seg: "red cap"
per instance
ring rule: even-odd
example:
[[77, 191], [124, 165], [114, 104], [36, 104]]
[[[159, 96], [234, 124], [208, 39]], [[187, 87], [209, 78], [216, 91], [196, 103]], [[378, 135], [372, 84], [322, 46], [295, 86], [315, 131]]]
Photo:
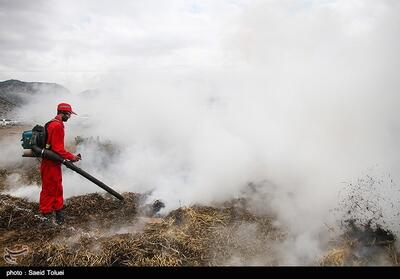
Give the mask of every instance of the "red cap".
[[70, 112], [71, 113], [77, 115], [76, 113], [72, 111], [72, 109], [71, 105], [70, 105], [66, 103], [60, 103], [57, 108], [58, 111]]

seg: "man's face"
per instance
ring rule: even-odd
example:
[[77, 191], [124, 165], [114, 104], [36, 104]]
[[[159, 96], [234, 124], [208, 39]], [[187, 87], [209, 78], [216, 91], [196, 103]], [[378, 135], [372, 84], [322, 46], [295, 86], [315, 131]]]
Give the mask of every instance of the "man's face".
[[63, 122], [67, 122], [70, 117], [71, 117], [71, 113], [67, 112], [63, 112], [65, 113], [62, 113], [62, 120]]

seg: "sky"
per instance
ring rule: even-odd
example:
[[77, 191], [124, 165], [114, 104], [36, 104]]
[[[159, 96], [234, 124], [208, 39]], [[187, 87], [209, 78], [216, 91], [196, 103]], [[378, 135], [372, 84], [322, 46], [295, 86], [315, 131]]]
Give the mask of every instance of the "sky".
[[[208, 205], [247, 195], [254, 201], [254, 210], [276, 213], [278, 223], [290, 236], [281, 248], [283, 264], [308, 264], [322, 251], [321, 232], [326, 232], [326, 225], [340, 220], [331, 212], [340, 204], [339, 196], [347, 184], [369, 175], [380, 181], [381, 188], [371, 190], [388, 193], [386, 201], [399, 199], [398, 182], [400, 177], [398, 144], [400, 140], [399, 94], [400, 40], [400, 2], [394, 0], [300, 1], [118, 1], [61, 1], [0, 1], [0, 80], [15, 79], [34, 81], [57, 82], [75, 93], [63, 98], [49, 94], [47, 98], [35, 98], [18, 112], [27, 120], [43, 123], [53, 116], [56, 104], [61, 101], [69, 101], [78, 115], [67, 122], [66, 132], [69, 143], [78, 135], [112, 142], [120, 152], [113, 157], [94, 142], [80, 147], [83, 158], [80, 166], [118, 191], [151, 192], [151, 197], [166, 201], [166, 210], [196, 203]], [[65, 197], [96, 191], [96, 186], [67, 171], [64, 178]], [[9, 143], [7, 155], [0, 158], [0, 166], [19, 160], [19, 143]], [[390, 203], [382, 204], [389, 219], [399, 212], [397, 208], [386, 210]], [[99, 90], [95, 98], [77, 94], [88, 89]], [[256, 194], [249, 194], [249, 182], [258, 186]], [[389, 228], [400, 235], [399, 221]]]
[[135, 70], [169, 69], [199, 67], [221, 67], [223, 52], [220, 41], [231, 28], [228, 20], [242, 11], [243, 7], [242, 1], [189, 1], [183, 0], [161, 1], [120, 1], [117, 6], [113, 1], [72, 1], [67, 3], [63, 1], [1, 1], [0, 3], [0, 20], [1, 24], [0, 35], [1, 57], [0, 79], [14, 78], [29, 81], [48, 81], [60, 83], [76, 93], [96, 86], [99, 81], [106, 78], [109, 73], [124, 73]]

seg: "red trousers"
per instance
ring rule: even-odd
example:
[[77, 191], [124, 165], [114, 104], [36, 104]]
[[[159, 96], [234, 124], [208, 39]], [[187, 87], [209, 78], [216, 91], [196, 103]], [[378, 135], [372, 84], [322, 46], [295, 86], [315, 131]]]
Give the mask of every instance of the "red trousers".
[[40, 211], [44, 214], [53, 212], [62, 209], [63, 205], [63, 195], [62, 176], [61, 163], [59, 163], [43, 158], [41, 165], [41, 171], [42, 189], [40, 195], [40, 200], [39, 207]]

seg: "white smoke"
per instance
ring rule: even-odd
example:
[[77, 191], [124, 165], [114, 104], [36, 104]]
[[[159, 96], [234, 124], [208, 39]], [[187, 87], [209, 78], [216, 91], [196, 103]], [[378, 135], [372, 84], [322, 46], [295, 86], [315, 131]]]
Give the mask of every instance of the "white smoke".
[[[273, 209], [277, 215], [280, 226], [290, 233], [282, 251], [282, 264], [309, 264], [322, 252], [321, 233], [326, 230], [325, 223], [334, 223], [330, 210], [338, 204], [338, 193], [344, 182], [356, 179], [369, 167], [376, 164], [384, 171], [390, 173], [395, 181], [399, 181], [398, 143], [400, 139], [400, 118], [398, 113], [400, 81], [397, 76], [399, 64], [399, 50], [400, 4], [395, 1], [253, 1], [241, 7], [242, 13], [226, 18], [215, 37], [219, 43], [201, 46], [224, 55], [216, 56], [216, 62], [208, 65], [195, 59], [181, 67], [111, 72], [97, 76], [96, 81], [90, 80], [100, 90], [94, 98], [75, 95], [66, 100], [39, 100], [30, 104], [29, 116], [44, 122], [53, 116], [57, 102], [69, 101], [78, 114], [90, 115], [88, 119], [73, 116], [66, 124], [67, 140], [72, 141], [74, 136], [93, 137], [111, 141], [121, 152], [106, 168], [100, 165], [109, 155], [102, 150], [86, 145], [79, 148], [84, 158], [78, 165], [118, 191], [153, 192], [151, 197], [165, 201], [167, 210], [195, 203], [211, 204], [240, 196], [250, 181], [264, 186], [262, 192], [267, 196], [267, 200], [258, 199], [257, 209]], [[65, 197], [100, 190], [74, 173], [64, 172]], [[182, 50], [176, 50], [178, 55], [188, 55]]]
[[7, 194], [8, 194], [13, 196], [23, 198], [33, 202], [38, 202], [40, 194], [40, 187], [38, 187], [38, 185], [22, 185], [18, 179], [18, 183], [12, 184], [8, 184], [11, 189], [12, 190], [5, 191], [2, 193]]

